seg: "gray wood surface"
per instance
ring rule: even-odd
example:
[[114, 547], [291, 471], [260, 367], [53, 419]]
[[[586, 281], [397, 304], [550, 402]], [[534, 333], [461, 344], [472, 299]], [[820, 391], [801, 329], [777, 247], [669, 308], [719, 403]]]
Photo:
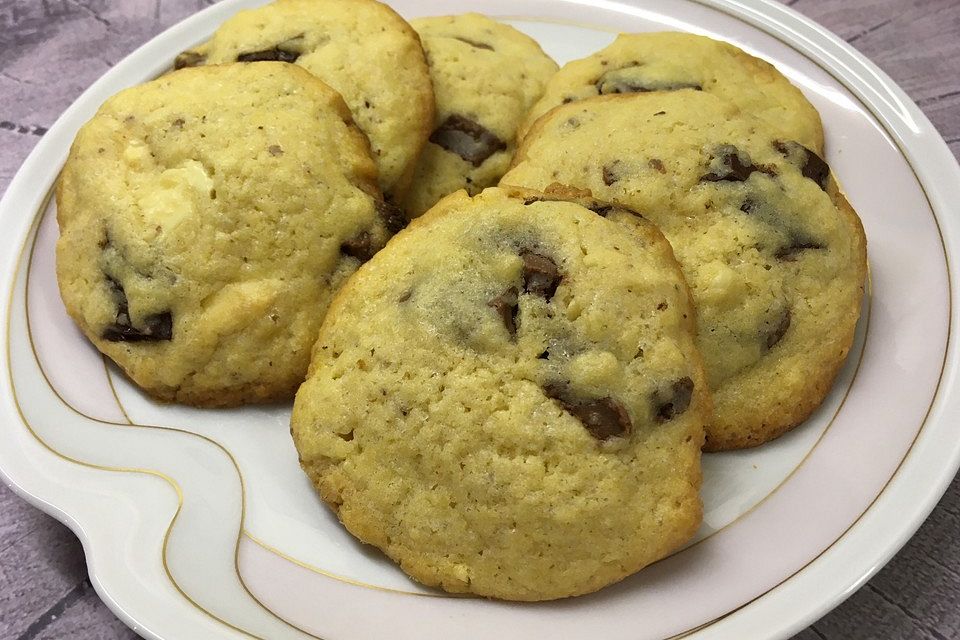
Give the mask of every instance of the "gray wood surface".
[[[136, 46], [214, 0], [0, 0], [0, 193], [4, 190], [23, 160], [54, 120], [85, 88]], [[24, 503], [0, 483], [0, 640], [60, 639], [105, 640], [137, 637], [110, 614], [89, 585], [81, 545], [67, 528]], [[885, 639], [960, 640], [960, 480], [955, 479], [947, 494], [919, 532], [891, 562], [843, 605], [795, 637], [799, 640], [876, 640]], [[794, 8], [830, 28], [885, 69], [925, 111], [948, 142], [955, 155], [960, 156], [960, 0], [786, 0]]]

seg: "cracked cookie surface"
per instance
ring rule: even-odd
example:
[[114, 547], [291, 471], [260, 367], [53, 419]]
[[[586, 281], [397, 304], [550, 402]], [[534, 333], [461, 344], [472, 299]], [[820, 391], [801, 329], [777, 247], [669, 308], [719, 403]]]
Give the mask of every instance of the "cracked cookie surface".
[[556, 64], [533, 39], [510, 26], [475, 13], [417, 19], [410, 22], [420, 35], [426, 52], [436, 98], [436, 123], [416, 169], [414, 181], [404, 203], [408, 215], [414, 217], [423, 213], [443, 197], [462, 188], [472, 195], [496, 183], [507, 169], [513, 156], [517, 129], [527, 112], [542, 95], [547, 82], [557, 69]]
[[340, 93], [351, 110], [355, 122], [368, 136], [378, 168], [381, 189], [391, 202], [400, 203], [413, 177], [414, 167], [433, 125], [434, 101], [429, 73], [418, 35], [406, 22], [388, 6], [374, 0], [277, 0], [262, 7], [239, 12], [220, 27], [209, 41], [180, 55], [175, 63], [177, 67], [271, 60], [294, 64], [308, 70]]
[[382, 202], [366, 140], [350, 119], [349, 111], [338, 94], [305, 71], [283, 63], [265, 63], [184, 69], [111, 97], [79, 132], [58, 185], [57, 275], [66, 309], [97, 348], [121, 366], [136, 383], [158, 399], [201, 405], [229, 405], [291, 398], [306, 374], [310, 349], [323, 314], [337, 287], [397, 229], [392, 210]]
[[524, 137], [537, 118], [556, 106], [600, 95], [690, 89], [714, 94], [736, 105], [743, 111], [760, 118], [780, 132], [781, 138], [797, 141], [822, 156], [824, 147], [823, 133], [819, 114], [800, 92], [772, 65], [751, 55], [728, 43], [692, 34], [673, 32], [622, 34], [609, 46], [588, 57], [568, 63], [550, 80], [543, 96], [531, 110], [520, 130], [519, 138]]
[[699, 453], [710, 402], [694, 338], [693, 315], [686, 286], [668, 244], [650, 223], [621, 208], [575, 204], [530, 191], [490, 189], [471, 199], [462, 191], [449, 196], [399, 234], [352, 278], [333, 303], [314, 350], [310, 376], [297, 394], [291, 427], [303, 469], [344, 524], [357, 537], [382, 549], [417, 581], [449, 590], [515, 600], [544, 600], [591, 592], [621, 579], [673, 551], [693, 535], [701, 518]]
[[764, 443], [802, 422], [822, 402], [850, 348], [859, 314], [866, 272], [866, 240], [858, 217], [843, 196], [822, 157], [797, 142], [782, 139], [779, 131], [713, 95], [695, 90], [597, 97], [563, 105], [538, 121], [520, 146], [513, 166], [501, 183], [543, 189], [554, 183], [589, 191], [595, 197], [629, 206], [656, 224], [670, 241], [692, 290], [699, 321], [698, 342], [714, 394], [715, 416], [707, 429], [707, 450], [744, 448]]

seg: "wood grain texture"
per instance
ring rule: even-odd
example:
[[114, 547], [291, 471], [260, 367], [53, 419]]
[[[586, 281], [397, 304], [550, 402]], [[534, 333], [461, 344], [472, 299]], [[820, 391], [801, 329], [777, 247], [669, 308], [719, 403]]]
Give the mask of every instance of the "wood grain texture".
[[[122, 57], [154, 35], [214, 0], [0, 0], [0, 193], [5, 189], [19, 165], [56, 118], [81, 92]], [[100, 602], [87, 580], [81, 546], [68, 529], [18, 499], [0, 484], [0, 640], [32, 640], [64, 638], [75, 640], [111, 640], [135, 638]], [[834, 611], [798, 635], [793, 640], [960, 640], [960, 480], [956, 478], [941, 503], [907, 546], [863, 588]], [[960, 0], [784, 0], [789, 5], [834, 31], [877, 63], [916, 100], [944, 136], [956, 156], [960, 156]]]

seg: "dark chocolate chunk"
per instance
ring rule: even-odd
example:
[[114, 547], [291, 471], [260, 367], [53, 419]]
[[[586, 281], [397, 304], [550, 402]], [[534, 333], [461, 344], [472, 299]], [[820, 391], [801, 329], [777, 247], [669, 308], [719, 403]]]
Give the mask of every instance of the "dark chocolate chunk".
[[273, 48], [264, 50], [242, 53], [237, 56], [237, 62], [249, 62], [276, 61], [288, 63], [293, 63], [302, 55], [298, 52], [281, 49], [278, 46]]
[[151, 315], [144, 318], [145, 332], [149, 337], [150, 340], [172, 340], [172, 315], [170, 311]]
[[357, 259], [363, 262], [368, 261], [376, 252], [373, 246], [372, 238], [369, 232], [365, 231], [346, 241], [341, 244], [341, 252], [346, 255]]
[[786, 158], [797, 165], [800, 169], [803, 176], [815, 182], [822, 190], [827, 191], [831, 172], [829, 165], [817, 154], [799, 143], [791, 141], [776, 141], [773, 146]]
[[656, 171], [661, 174], [665, 174], [666, 172], [665, 166], [661, 160], [656, 158], [651, 158], [648, 163], [650, 167]]
[[128, 299], [122, 286], [117, 280], [107, 276], [107, 280], [110, 286], [112, 296], [117, 307], [115, 321], [106, 327], [101, 335], [103, 339], [112, 342], [130, 342], [167, 341], [172, 339], [172, 316], [169, 311], [144, 317], [143, 328], [133, 327], [129, 313]]
[[384, 222], [388, 230], [392, 234], [396, 234], [407, 226], [407, 220], [403, 212], [395, 205], [386, 201], [376, 201], [376, 209], [378, 214]]
[[454, 114], [448, 117], [430, 136], [430, 142], [434, 143], [478, 167], [488, 158], [494, 154], [507, 148], [507, 144], [481, 125], [466, 117]]
[[562, 280], [562, 276], [555, 262], [547, 257], [529, 250], [525, 250], [520, 253], [523, 264], [523, 286], [525, 292], [541, 296], [549, 302], [555, 293], [557, 288]]
[[101, 335], [102, 338], [110, 342], [122, 342], [139, 341], [140, 332], [129, 325], [125, 325], [117, 323], [112, 323], [106, 327]]
[[799, 252], [806, 250], [812, 250], [825, 249], [824, 245], [812, 240], [806, 239], [797, 239], [795, 238], [790, 245], [782, 247], [775, 252], [775, 256], [779, 261], [790, 262], [795, 261]]
[[638, 64], [606, 72], [595, 84], [599, 95], [630, 93], [641, 93], [657, 91], [676, 91], [685, 89], [702, 90], [702, 86], [696, 83], [688, 82], [674, 82], [658, 80], [646, 80], [634, 77], [629, 77], [629, 72], [624, 74], [625, 70], [637, 67]]
[[593, 437], [599, 440], [606, 440], [613, 437], [621, 437], [628, 434], [632, 425], [626, 408], [620, 403], [609, 397], [596, 400], [588, 401], [575, 405], [565, 405], [566, 410], [578, 418]]
[[544, 386], [544, 392], [550, 398], [558, 402], [564, 410], [579, 420], [591, 435], [597, 440], [604, 441], [614, 437], [621, 437], [629, 434], [632, 427], [631, 419], [625, 407], [618, 401], [610, 397], [606, 397], [598, 399], [582, 400], [573, 397], [567, 385], [562, 383], [553, 383]]
[[722, 181], [745, 181], [757, 169], [751, 162], [749, 158], [745, 153], [740, 151], [733, 145], [726, 144], [720, 146], [715, 150], [710, 163], [714, 170], [701, 177], [701, 181], [717, 182]]
[[184, 51], [175, 58], [174, 65], [174, 70], [179, 70], [184, 68], [195, 67], [203, 65], [206, 60], [206, 56], [197, 52], [191, 51]]
[[594, 203], [586, 207], [601, 217], [605, 217], [616, 208], [612, 205], [598, 203]]
[[518, 291], [517, 287], [510, 287], [502, 293], [488, 302], [488, 306], [494, 309], [498, 314], [511, 337], [515, 336], [517, 331], [516, 318], [518, 310]]
[[113, 342], [144, 342], [167, 341], [172, 340], [172, 316], [169, 311], [144, 317], [144, 328], [138, 328], [116, 322], [108, 326], [102, 334], [103, 339]]
[[790, 327], [792, 315], [789, 308], [785, 308], [776, 323], [776, 325], [771, 327], [763, 336], [765, 347], [769, 350], [780, 342]]
[[476, 41], [459, 36], [454, 36], [453, 38], [460, 41], [465, 43], [475, 48], [488, 50], [493, 51], [494, 47], [488, 44]]
[[813, 152], [808, 150], [807, 162], [802, 169], [802, 173], [805, 177], [814, 181], [822, 190], [827, 191], [828, 186], [831, 173], [830, 167], [820, 156]]
[[619, 160], [615, 160], [602, 168], [602, 179], [605, 185], [609, 186], [620, 180], [623, 176], [625, 168], [623, 162]]
[[667, 391], [659, 390], [653, 394], [654, 414], [657, 422], [666, 422], [680, 415], [689, 408], [694, 388], [694, 384], [691, 378], [683, 377], [673, 382]]

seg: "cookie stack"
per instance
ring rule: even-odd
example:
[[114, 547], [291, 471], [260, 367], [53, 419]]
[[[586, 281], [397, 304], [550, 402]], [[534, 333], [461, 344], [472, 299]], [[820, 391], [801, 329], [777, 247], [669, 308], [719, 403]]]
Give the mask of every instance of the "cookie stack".
[[533, 40], [504, 24], [473, 14], [406, 21], [375, 0], [281, 0], [227, 20], [209, 41], [177, 57], [174, 72], [111, 98], [78, 135], [58, 188], [58, 276], [65, 307], [91, 341], [150, 395], [165, 401], [217, 407], [295, 398], [291, 429], [304, 471], [353, 535], [378, 547], [421, 583], [496, 598], [540, 601], [596, 591], [665, 556], [689, 540], [700, 524], [700, 451], [758, 446], [802, 422], [823, 400], [852, 343], [866, 269], [864, 232], [823, 159], [823, 135], [817, 111], [773, 67], [727, 44], [683, 33], [622, 35], [609, 48], [559, 69]]

